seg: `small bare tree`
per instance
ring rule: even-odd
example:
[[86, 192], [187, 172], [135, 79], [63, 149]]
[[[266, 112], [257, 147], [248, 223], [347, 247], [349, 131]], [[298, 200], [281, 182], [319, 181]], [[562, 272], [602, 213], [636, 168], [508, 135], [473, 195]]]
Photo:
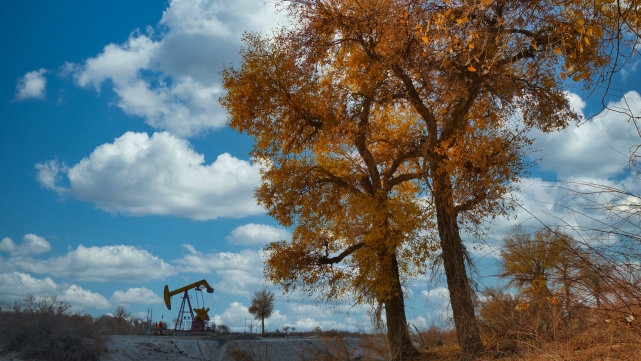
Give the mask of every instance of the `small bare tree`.
[[254, 316], [256, 320], [261, 320], [261, 327], [263, 337], [265, 332], [264, 325], [264, 319], [270, 317], [273, 311], [274, 305], [274, 293], [265, 289], [259, 290], [261, 291], [256, 291], [252, 300], [252, 305], [248, 311]]
[[118, 305], [113, 316], [116, 322], [116, 332], [119, 334], [123, 333], [123, 332], [122, 328], [123, 324], [128, 324], [129, 321], [128, 321], [131, 316], [131, 314], [125, 310], [124, 306], [122, 305]]

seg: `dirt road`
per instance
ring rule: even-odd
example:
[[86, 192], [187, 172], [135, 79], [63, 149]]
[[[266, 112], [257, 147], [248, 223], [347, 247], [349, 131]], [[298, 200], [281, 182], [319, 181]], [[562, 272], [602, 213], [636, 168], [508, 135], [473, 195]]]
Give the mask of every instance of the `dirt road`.
[[330, 355], [337, 356], [350, 356], [343, 359], [359, 360], [365, 355], [366, 351], [362, 349], [361, 340], [357, 338], [346, 338], [338, 340], [326, 340], [312, 337], [308, 338], [254, 338], [246, 336], [130, 336], [112, 336], [107, 345], [110, 351], [102, 357], [102, 361], [151, 361], [168, 360], [231, 361], [309, 361], [325, 358]]

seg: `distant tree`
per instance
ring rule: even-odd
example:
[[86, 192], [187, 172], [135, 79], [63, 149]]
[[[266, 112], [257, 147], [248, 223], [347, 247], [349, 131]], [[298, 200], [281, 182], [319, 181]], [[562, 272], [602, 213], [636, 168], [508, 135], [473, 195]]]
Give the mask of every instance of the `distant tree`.
[[114, 313], [114, 317], [116, 325], [116, 332], [120, 334], [121, 333], [123, 332], [122, 328], [124, 324], [129, 323], [130, 313], [126, 311], [123, 305], [118, 305]]
[[115, 320], [113, 316], [107, 315], [103, 315], [94, 321], [94, 326], [95, 330], [101, 335], [105, 335], [114, 334], [116, 330]]
[[589, 271], [585, 269], [585, 262], [591, 257], [581, 249], [573, 238], [557, 230], [544, 229], [532, 234], [526, 234], [521, 228], [517, 228], [504, 239], [504, 246], [501, 253], [503, 272], [500, 276], [511, 278], [511, 283], [517, 286], [532, 299], [542, 299], [556, 295], [562, 298], [566, 315], [570, 317], [573, 304], [573, 295], [578, 284], [586, 281], [591, 283]]
[[274, 293], [265, 289], [259, 290], [261, 291], [256, 291], [252, 300], [252, 305], [249, 309], [249, 312], [254, 315], [256, 320], [261, 320], [261, 330], [263, 336], [265, 332], [264, 325], [264, 319], [270, 317], [273, 311], [274, 305]]
[[229, 334], [230, 332], [230, 330], [228, 326], [223, 324], [224, 325], [220, 325], [216, 327], [218, 328], [220, 334]]

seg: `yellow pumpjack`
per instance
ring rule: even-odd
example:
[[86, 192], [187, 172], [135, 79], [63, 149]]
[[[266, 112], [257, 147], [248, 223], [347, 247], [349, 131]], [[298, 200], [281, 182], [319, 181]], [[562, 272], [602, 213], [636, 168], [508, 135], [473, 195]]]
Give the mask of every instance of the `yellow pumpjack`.
[[[192, 308], [188, 293], [189, 290], [193, 289], [202, 292], [203, 288], [209, 293], [213, 293], [214, 289], [203, 279], [203, 280], [196, 282], [170, 292], [167, 284], [164, 288], [164, 301], [167, 308], [171, 311], [171, 304], [170, 300], [172, 296], [183, 293], [183, 299], [175, 327], [175, 331], [182, 331], [183, 321], [187, 315], [192, 321], [190, 331], [205, 331], [205, 322], [209, 320], [208, 312], [210, 309], [204, 307], [204, 300], [202, 308]], [[189, 314], [185, 308], [186, 303], [189, 311]], [[193, 315], [195, 310], [196, 316]]]

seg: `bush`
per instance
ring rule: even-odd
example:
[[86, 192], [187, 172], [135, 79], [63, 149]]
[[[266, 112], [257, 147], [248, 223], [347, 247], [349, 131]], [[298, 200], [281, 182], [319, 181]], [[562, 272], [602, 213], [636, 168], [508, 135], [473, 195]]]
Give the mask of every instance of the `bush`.
[[69, 305], [54, 298], [46, 297], [36, 301], [34, 297], [29, 296], [21, 303], [16, 303], [11, 311], [0, 312], [0, 339], [3, 343], [1, 347], [4, 352], [15, 352], [20, 358], [57, 361], [68, 360], [85, 360], [89, 361], [98, 360], [101, 353], [105, 351], [104, 340], [94, 332], [93, 317], [86, 315], [69, 314]]

